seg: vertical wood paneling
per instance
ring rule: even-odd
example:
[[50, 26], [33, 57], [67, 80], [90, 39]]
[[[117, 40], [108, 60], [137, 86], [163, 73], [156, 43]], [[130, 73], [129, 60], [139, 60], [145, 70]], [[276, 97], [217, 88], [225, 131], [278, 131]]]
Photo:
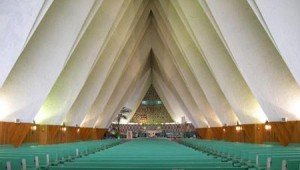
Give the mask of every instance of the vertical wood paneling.
[[284, 145], [288, 145], [288, 143], [291, 143], [295, 141], [298, 141], [299, 139], [298, 135], [295, 132], [294, 134], [295, 130], [296, 129], [300, 128], [296, 126], [299, 126], [299, 121], [293, 121], [289, 122], [275, 122], [271, 123], [272, 127], [272, 129], [276, 135], [275, 135], [280, 143]]
[[80, 133], [79, 135], [81, 140], [91, 140], [102, 139], [104, 135], [107, 130], [108, 129], [102, 129], [86, 128], [82, 128], [80, 129]]
[[298, 122], [295, 122], [294, 129], [292, 133], [292, 138], [290, 143], [300, 143], [300, 121], [296, 121]]
[[270, 124], [272, 127], [270, 131], [265, 131], [265, 124], [252, 124], [242, 125], [243, 130], [239, 132], [236, 131], [235, 126], [220, 127], [214, 128], [201, 128], [197, 129], [201, 139], [211, 139], [224, 140], [232, 142], [237, 142], [256, 143], [273, 142], [277, 142], [281, 144], [286, 146], [290, 143], [300, 143], [300, 121], [291, 121], [289, 122], [271, 122]]
[[91, 134], [91, 128], [81, 128], [80, 131], [80, 139], [83, 140], [88, 140], [92, 138], [90, 138]]
[[32, 130], [31, 127], [28, 133], [27, 133], [25, 138], [23, 142], [24, 143], [39, 143], [39, 135], [41, 126], [37, 125], [36, 126], [37, 129], [36, 130]]
[[243, 128], [242, 133], [244, 133], [243, 140], [243, 142], [250, 143], [255, 143], [255, 135], [256, 137], [255, 132], [256, 132], [255, 125], [256, 124], [247, 124], [249, 125], [244, 125]]
[[212, 132], [214, 139], [221, 140], [222, 140], [222, 132], [223, 134], [222, 128], [218, 127], [213, 127], [215, 128], [210, 128]]
[[263, 143], [263, 140], [264, 142], [266, 138], [265, 137], [266, 132], [264, 128], [264, 125], [262, 124], [255, 124], [254, 127], [254, 132], [255, 130], [254, 135], [255, 135], [254, 138], [254, 143]]
[[63, 134], [62, 134], [61, 130], [61, 126], [55, 125], [48, 125], [47, 131], [48, 130], [47, 134], [48, 144], [62, 143]]
[[20, 146], [23, 143], [38, 143], [42, 145], [51, 144], [62, 143], [77, 142], [75, 141], [93, 140], [102, 139], [107, 129], [84, 128], [80, 128], [80, 131], [77, 131], [78, 127], [67, 127], [66, 133], [62, 131], [62, 126], [58, 125], [37, 125], [36, 124], [37, 128], [34, 132], [31, 128], [32, 124], [30, 123], [20, 123], [4, 122], [0, 122], [0, 144], [12, 144], [16, 147]]
[[40, 125], [40, 127], [38, 132], [39, 136], [38, 134], [39, 137], [38, 142], [39, 140], [39, 144], [44, 145], [48, 144], [47, 143], [48, 133], [47, 134], [48, 130], [47, 128], [49, 127], [46, 125]]
[[21, 123], [23, 124], [14, 124], [13, 128], [14, 130], [9, 132], [12, 133], [13, 131], [14, 135], [11, 136], [11, 139], [10, 139], [14, 146], [16, 147], [20, 146], [23, 142], [27, 134], [30, 130], [31, 124], [25, 123]]
[[96, 130], [96, 139], [102, 139], [107, 131], [107, 129], [101, 128], [100, 128]]
[[31, 125], [32, 124], [26, 123], [19, 123], [5, 122], [1, 122], [1, 129], [0, 127], [1, 133], [0, 131], [1, 141], [0, 139], [1, 144], [11, 144], [17, 147], [21, 145], [26, 137], [26, 136], [30, 129]]
[[[32, 132], [31, 128], [32, 124], [28, 123], [20, 123], [4, 122], [0, 122], [0, 144], [11, 144], [17, 147], [23, 143], [31, 143], [48, 144], [61, 143], [81, 141], [88, 140], [102, 139], [107, 129], [84, 128], [80, 128], [80, 132], [77, 132], [78, 127], [67, 127], [67, 131], [65, 132], [62, 131], [62, 126], [56, 125], [37, 125], [37, 130]], [[224, 140], [232, 142], [262, 143], [267, 142], [278, 142], [283, 145], [287, 145], [290, 143], [300, 143], [300, 121], [292, 121], [290, 122], [272, 122], [270, 123], [272, 127], [271, 131], [266, 131], [263, 124], [255, 124], [243, 125], [243, 130], [239, 132], [235, 131], [235, 126], [205, 128], [196, 129], [202, 139], [207, 139]]]
[[1, 122], [0, 123], [0, 144], [4, 144], [5, 138], [4, 140], [5, 136], [3, 129], [3, 124], [5, 123]]

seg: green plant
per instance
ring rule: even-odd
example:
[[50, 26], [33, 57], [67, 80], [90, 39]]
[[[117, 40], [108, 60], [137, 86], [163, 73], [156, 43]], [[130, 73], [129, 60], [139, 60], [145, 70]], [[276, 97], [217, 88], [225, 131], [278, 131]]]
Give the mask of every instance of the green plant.
[[[130, 113], [132, 110], [129, 108], [123, 107], [120, 111], [117, 116], [117, 131], [119, 136], [120, 134], [120, 128], [119, 130], [120, 126], [120, 123], [121, 119], [127, 119], [127, 118], [126, 114]], [[119, 137], [118, 135], [117, 137]]]

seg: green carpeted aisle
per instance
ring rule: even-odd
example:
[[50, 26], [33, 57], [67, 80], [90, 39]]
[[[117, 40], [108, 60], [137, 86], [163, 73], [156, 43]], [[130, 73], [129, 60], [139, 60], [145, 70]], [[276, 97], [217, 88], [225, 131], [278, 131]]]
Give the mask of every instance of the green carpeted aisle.
[[151, 169], [155, 170], [170, 169], [186, 170], [191, 169], [204, 169], [211, 170], [215, 169], [230, 170], [232, 169], [237, 170], [243, 170], [248, 168], [233, 167], [231, 162], [221, 162], [221, 159], [213, 157], [172, 141], [165, 139], [136, 139], [124, 143], [97, 153], [73, 160], [72, 162], [65, 162], [64, 164], [57, 166], [51, 166], [49, 170], [80, 170], [103, 169], [112, 169], [116, 170], [125, 169]]

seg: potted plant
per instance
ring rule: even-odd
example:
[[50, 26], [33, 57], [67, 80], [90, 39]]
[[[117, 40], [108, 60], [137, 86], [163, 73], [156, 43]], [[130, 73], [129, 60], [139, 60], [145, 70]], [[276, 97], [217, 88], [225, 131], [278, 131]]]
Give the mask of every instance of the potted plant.
[[120, 123], [122, 119], [126, 119], [125, 120], [127, 119], [127, 115], [126, 114], [130, 113], [132, 110], [129, 108], [123, 107], [118, 114], [116, 120], [117, 118], [117, 128], [116, 137], [120, 138]]

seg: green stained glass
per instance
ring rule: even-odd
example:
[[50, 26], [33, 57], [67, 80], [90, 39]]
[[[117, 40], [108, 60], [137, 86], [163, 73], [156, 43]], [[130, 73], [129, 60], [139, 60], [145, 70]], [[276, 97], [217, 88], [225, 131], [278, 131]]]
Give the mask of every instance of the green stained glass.
[[162, 101], [158, 100], [144, 100], [143, 102], [142, 100], [142, 105], [162, 105]]

